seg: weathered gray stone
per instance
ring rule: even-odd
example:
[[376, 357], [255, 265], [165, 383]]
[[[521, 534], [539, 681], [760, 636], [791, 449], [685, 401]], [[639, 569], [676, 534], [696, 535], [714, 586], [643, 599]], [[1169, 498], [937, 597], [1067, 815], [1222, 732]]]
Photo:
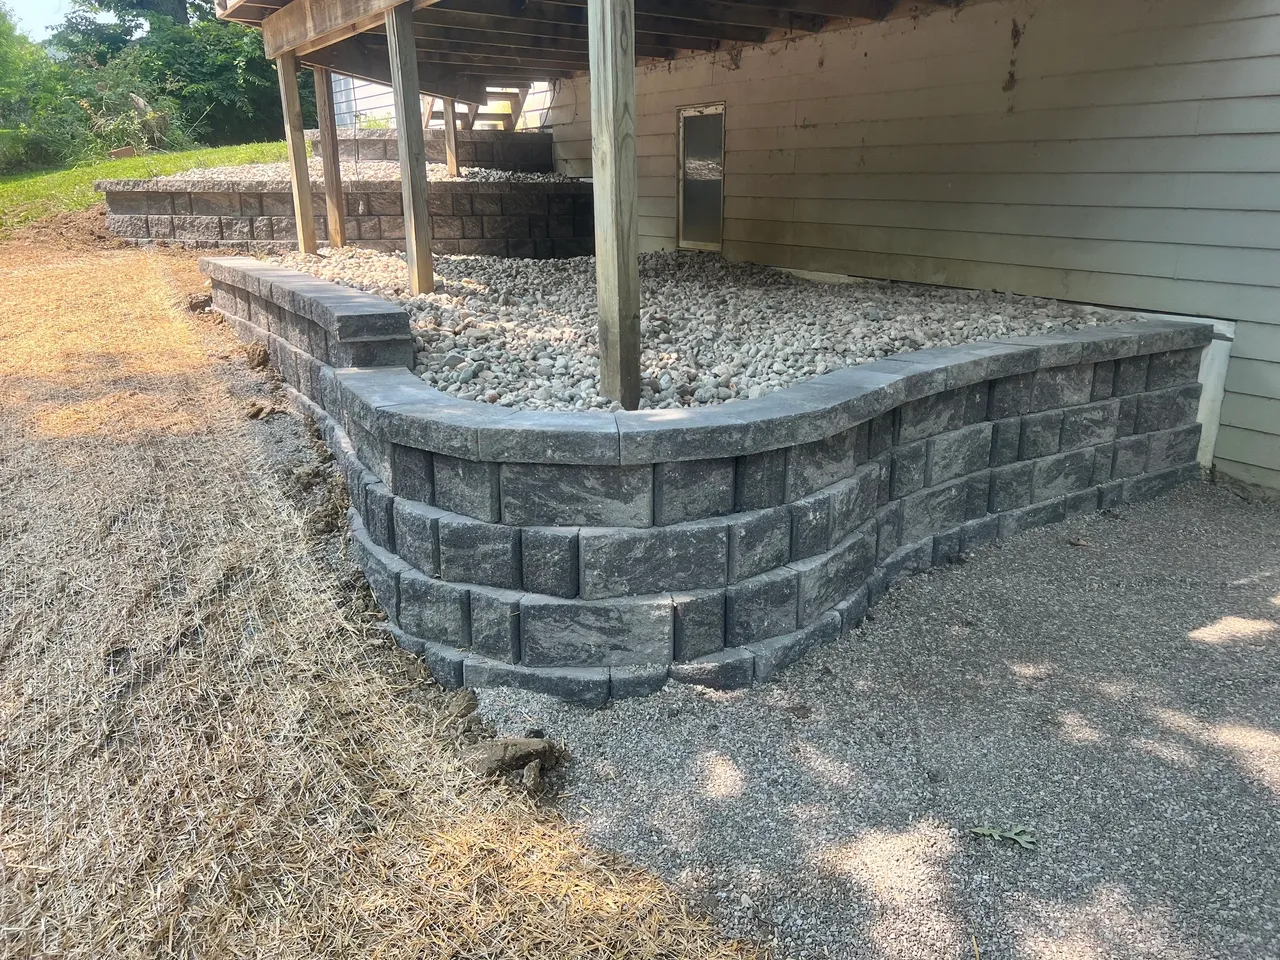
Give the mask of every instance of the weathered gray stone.
[[1094, 371], [1091, 362], [1038, 370], [1035, 375], [1031, 400], [1031, 412], [1035, 412], [1089, 403], [1092, 394]]
[[1113, 389], [1113, 396], [1122, 397], [1145, 392], [1150, 358], [1145, 355], [1122, 358], [1116, 361]]
[[345, 430], [354, 445], [359, 461], [381, 481], [389, 480], [392, 476], [391, 459], [391, 445], [357, 422], [349, 422]]
[[971, 520], [985, 516], [988, 512], [991, 477], [991, 470], [985, 470], [979, 473], [971, 475], [965, 478], [965, 520]]
[[410, 572], [411, 567], [397, 556], [377, 546], [371, 539], [359, 516], [352, 510], [348, 510], [348, 520], [352, 533], [352, 550], [354, 558], [364, 574], [376, 601], [392, 623], [399, 623], [399, 596], [401, 575]]
[[867, 456], [868, 460], [873, 460], [888, 452], [892, 448], [893, 440], [895, 415], [892, 410], [875, 417], [868, 422], [868, 445]]
[[1156, 353], [1150, 357], [1146, 387], [1148, 392], [1196, 382], [1199, 376], [1202, 348], [1196, 347], [1188, 349]]
[[781, 448], [737, 458], [735, 474], [735, 510], [742, 512], [765, 509], [785, 504], [786, 469], [787, 449]]
[[944, 485], [924, 490], [905, 499], [903, 503], [903, 527], [901, 537], [904, 542], [909, 544], [933, 535], [959, 526], [965, 521], [966, 501], [966, 490], [964, 480], [956, 480]]
[[680, 592], [672, 595], [674, 618], [674, 660], [679, 661], [693, 660], [722, 649], [725, 644], [726, 618], [726, 602], [724, 589], [696, 592]]
[[954, 390], [925, 396], [905, 404], [898, 410], [897, 439], [898, 444], [906, 444], [964, 426], [965, 400], [963, 391]]
[[945, 566], [955, 562], [962, 554], [962, 533], [963, 527], [935, 536], [932, 543], [932, 566], [937, 567]]
[[993, 422], [992, 444], [990, 466], [997, 467], [1014, 463], [1018, 461], [1021, 439], [1021, 417], [1013, 417]]
[[865, 585], [860, 587], [848, 598], [840, 602], [835, 609], [842, 617], [842, 632], [846, 632], [859, 626], [864, 621], [868, 611], [868, 589]]
[[388, 486], [380, 482], [366, 483], [365, 496], [365, 509], [363, 517], [370, 536], [375, 544], [394, 553], [397, 549], [393, 516], [394, 498]]
[[1037, 503], [1066, 496], [1091, 486], [1094, 466], [1094, 455], [1091, 449], [1079, 449], [1033, 462], [1032, 500]]
[[547, 695], [588, 706], [600, 706], [607, 702], [610, 692], [610, 670], [606, 668], [558, 667], [534, 667], [510, 664], [490, 658], [470, 656], [463, 662], [463, 681], [466, 687], [474, 688], [513, 687]]
[[635, 666], [615, 666], [610, 668], [610, 698], [617, 700], [650, 696], [660, 691], [668, 680], [668, 667], [664, 665]]
[[928, 449], [925, 486], [933, 486], [987, 468], [991, 460], [993, 430], [992, 424], [983, 422], [942, 434], [927, 441]]
[[520, 662], [520, 604], [524, 594], [520, 592], [477, 586], [469, 588], [470, 604], [471, 648], [475, 653], [511, 663]]
[[457, 649], [467, 649], [470, 645], [470, 603], [468, 590], [430, 577], [415, 570], [407, 569], [400, 574], [400, 626], [407, 633], [418, 638], [444, 644]]
[[1063, 410], [1052, 410], [1046, 412], [1030, 414], [1022, 418], [1019, 457], [1023, 460], [1035, 459], [1059, 452], [1063, 417]]
[[1094, 373], [1093, 386], [1091, 392], [1091, 400], [1099, 401], [1112, 398], [1114, 389], [1115, 377], [1115, 367], [1116, 363], [1113, 359], [1094, 364]]
[[1201, 386], [1197, 383], [1143, 394], [1139, 397], [1138, 410], [1135, 426], [1135, 433], [1149, 433], [1161, 430], [1166, 430], [1196, 422]]
[[797, 617], [799, 625], [804, 626], [813, 622], [822, 614], [859, 587], [875, 567], [877, 532], [870, 523], [848, 536], [827, 553], [807, 559], [793, 562], [789, 565], [797, 573], [798, 589]]
[[419, 502], [396, 498], [394, 504], [394, 521], [396, 533], [396, 548], [399, 555], [420, 571], [435, 576], [440, 573], [438, 531], [438, 521], [443, 516], [452, 516], [446, 512]]
[[877, 548], [876, 561], [879, 565], [901, 545], [902, 521], [902, 504], [900, 500], [878, 509], [875, 518], [877, 534]]
[[571, 411], [517, 411], [508, 416], [495, 418], [479, 426], [477, 432], [478, 455], [480, 459], [500, 462], [616, 466], [619, 462], [619, 453], [617, 425], [613, 418], [595, 413]]
[[550, 526], [565, 525], [632, 527], [650, 527], [653, 519], [653, 468], [649, 466], [632, 466], [624, 467], [503, 463], [501, 467], [502, 515], [505, 523], [516, 525]]
[[393, 625], [388, 626], [398, 647], [420, 658], [430, 674], [443, 688], [453, 690], [462, 686], [463, 664], [467, 654], [446, 645], [411, 636]]
[[1182, 483], [1199, 478], [1199, 468], [1197, 463], [1188, 463], [1180, 466], [1124, 480], [1123, 500], [1127, 503], [1137, 503], [1153, 499], [1171, 490]]
[[466, 460], [435, 453], [433, 459], [435, 504], [445, 510], [490, 523], [497, 523], [501, 518], [500, 479], [499, 465], [494, 463]]
[[1124, 503], [1124, 480], [1118, 480], [1098, 486], [1098, 509], [1103, 510], [1116, 508]]
[[876, 464], [864, 464], [855, 470], [851, 477], [834, 485], [824, 492], [831, 500], [831, 542], [837, 542], [871, 519], [877, 508], [877, 493], [880, 467]]
[[1003, 541], [1023, 531], [1062, 521], [1065, 517], [1065, 498], [1036, 504], [1000, 515], [998, 538]]
[[992, 382], [989, 403], [989, 416], [994, 420], [1010, 418], [1029, 412], [1031, 405], [1031, 395], [1035, 374], [1030, 372], [997, 379]]
[[733, 515], [728, 522], [728, 583], [734, 583], [783, 565], [790, 559], [791, 529], [791, 514], [788, 507], [780, 506], [769, 509]]
[[1117, 480], [1139, 475], [1145, 471], [1150, 439], [1144, 434], [1120, 439], [1115, 442], [1111, 478]]
[[662, 663], [672, 661], [674, 642], [674, 622], [672, 601], [669, 595], [590, 601], [568, 600], [526, 595], [521, 605], [523, 662], [529, 666], [606, 666]]
[[1065, 451], [1110, 442], [1115, 439], [1120, 404], [1119, 400], [1106, 400], [1072, 408], [1064, 411], [1061, 432], [1061, 449]]
[[888, 588], [915, 574], [925, 572], [932, 566], [933, 550], [933, 538], [930, 537], [900, 548], [887, 558], [881, 568], [884, 586]]
[[653, 495], [654, 522], [660, 526], [729, 514], [734, 511], [734, 458], [656, 464], [654, 468]]
[[1066, 518], [1094, 512], [1098, 509], [1098, 489], [1094, 486], [1090, 486], [1084, 490], [1068, 495], [1064, 499], [1064, 513]]
[[579, 593], [579, 527], [525, 527], [522, 531], [521, 557], [523, 570], [523, 586], [528, 592], [564, 598], [576, 597]]
[[857, 462], [855, 453], [858, 434], [856, 427], [823, 439], [791, 447], [787, 449], [785, 499], [789, 502], [800, 499], [852, 475]]
[[979, 548], [993, 544], [998, 540], [999, 516], [990, 515], [983, 518], [967, 522], [960, 528], [961, 538], [961, 548], [964, 553], [970, 553]]
[[456, 583], [472, 583], [509, 589], [521, 589], [521, 530], [501, 524], [486, 523], [448, 513], [437, 520], [439, 548], [440, 575], [445, 580]]
[[1115, 443], [1098, 445], [1094, 450], [1094, 470], [1092, 482], [1095, 486], [1109, 482], [1112, 478], [1112, 472]]
[[390, 485], [395, 496], [430, 504], [434, 498], [433, 474], [431, 456], [428, 452], [407, 447], [397, 444], [390, 444]]
[[1196, 461], [1198, 453], [1202, 430], [1201, 424], [1197, 423], [1167, 431], [1156, 432], [1149, 435], [1148, 455], [1145, 467], [1146, 472], [1153, 473]]
[[796, 570], [784, 567], [729, 586], [725, 592], [724, 646], [736, 647], [761, 639], [792, 632], [798, 624], [798, 582]]
[[174, 237], [180, 240], [199, 240], [216, 241], [221, 240], [221, 225], [219, 217], [187, 216], [175, 216], [172, 221]]
[[721, 690], [740, 689], [752, 685], [754, 670], [754, 654], [748, 648], [729, 648], [687, 663], [672, 664], [669, 671], [670, 678], [678, 682]]
[[148, 237], [148, 221], [146, 215], [125, 215], [112, 213], [107, 216], [107, 230], [115, 235], [123, 238], [144, 239]]
[[989, 381], [981, 381], [970, 385], [964, 388], [964, 421], [965, 425], [981, 423], [987, 420], [989, 407], [990, 385]]
[[579, 584], [583, 598], [590, 600], [622, 596], [635, 596], [679, 589], [698, 590], [725, 586], [728, 551], [727, 525], [717, 519], [644, 529], [582, 527], [579, 536]]
[[877, 506], [884, 506], [892, 500], [892, 489], [891, 485], [892, 475], [892, 452], [887, 452], [877, 457], [872, 463], [879, 467], [879, 480], [877, 490]]
[[823, 494], [803, 499], [789, 505], [792, 523], [791, 532], [791, 558], [798, 559], [809, 557], [827, 550], [830, 544], [831, 520], [831, 499]]
[[749, 648], [755, 657], [755, 679], [762, 682], [769, 680], [782, 670], [800, 660], [817, 648], [834, 642], [841, 637], [843, 630], [843, 619], [840, 612], [832, 610], [814, 623], [791, 634], [752, 643]]
[[928, 458], [928, 448], [927, 441], [920, 441], [895, 448], [892, 453], [892, 460], [890, 486], [890, 497], [895, 500], [905, 497], [925, 487]]

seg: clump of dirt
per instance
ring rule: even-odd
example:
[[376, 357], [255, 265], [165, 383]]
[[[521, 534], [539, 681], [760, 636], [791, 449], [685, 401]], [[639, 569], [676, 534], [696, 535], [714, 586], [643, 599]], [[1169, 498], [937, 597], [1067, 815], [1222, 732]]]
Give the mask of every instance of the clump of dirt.
[[84, 210], [62, 212], [15, 230], [8, 242], [19, 245], [48, 247], [55, 250], [80, 252], [124, 247], [124, 243], [107, 229], [105, 204], [100, 203]]

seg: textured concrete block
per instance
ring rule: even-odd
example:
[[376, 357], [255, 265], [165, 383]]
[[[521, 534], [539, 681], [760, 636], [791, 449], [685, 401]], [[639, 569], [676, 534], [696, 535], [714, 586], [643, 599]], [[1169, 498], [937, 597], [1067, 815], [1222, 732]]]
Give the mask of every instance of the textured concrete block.
[[359, 517], [354, 511], [348, 511], [348, 519], [352, 532], [352, 556], [362, 571], [379, 606], [392, 623], [399, 623], [399, 595], [401, 575], [410, 572], [410, 567], [397, 556], [374, 544]]
[[966, 425], [979, 423], [987, 420], [989, 407], [990, 387], [989, 380], [975, 383], [963, 388], [964, 400], [964, 421]]
[[791, 531], [791, 513], [787, 506], [734, 515], [728, 522], [728, 583], [737, 582], [783, 565], [790, 559]]
[[672, 660], [674, 641], [674, 621], [672, 601], [669, 596], [613, 599], [587, 602], [526, 595], [521, 605], [523, 662], [530, 666], [607, 666], [664, 663]]
[[461, 688], [463, 681], [463, 663], [467, 656], [466, 652], [438, 643], [411, 636], [395, 626], [391, 626], [390, 630], [398, 647], [420, 658], [430, 674], [443, 688], [451, 690]]
[[852, 475], [857, 462], [855, 453], [859, 430], [855, 427], [823, 439], [787, 448], [785, 496], [787, 502], [798, 500]]
[[1180, 466], [1124, 480], [1123, 500], [1128, 503], [1138, 503], [1153, 499], [1171, 490], [1181, 484], [1199, 478], [1199, 468], [1197, 463], [1188, 463]]
[[1157, 353], [1150, 357], [1146, 387], [1148, 392], [1196, 382], [1199, 376], [1202, 348], [1195, 348]]
[[1065, 498], [1034, 505], [1000, 515], [998, 537], [1000, 541], [1006, 540], [1026, 530], [1062, 521], [1065, 517]]
[[1065, 451], [1087, 446], [1092, 446], [1110, 442], [1115, 439], [1120, 404], [1119, 400], [1107, 400], [1071, 408], [1064, 411], [1061, 433], [1061, 449]]
[[1103, 510], [1116, 508], [1124, 503], [1124, 480], [1118, 480], [1098, 486], [1098, 509]]
[[653, 496], [654, 522], [660, 526], [728, 514], [734, 511], [734, 458], [663, 463], [654, 465]]
[[867, 460], [873, 460], [889, 452], [893, 444], [895, 411], [889, 411], [875, 417], [868, 422], [868, 441]]
[[504, 523], [516, 525], [551, 526], [561, 525], [647, 527], [651, 525], [653, 516], [653, 470], [651, 466], [619, 467], [508, 463], [501, 467], [502, 512]]
[[819, 647], [832, 643], [839, 639], [843, 631], [841, 614], [833, 610], [811, 625], [788, 635], [775, 637], [751, 644], [750, 648], [755, 658], [755, 680], [762, 682], [772, 679], [782, 670], [800, 660]]
[[1122, 358], [1116, 361], [1113, 391], [1113, 396], [1122, 397], [1145, 392], [1149, 365], [1149, 356], [1144, 355]]
[[827, 550], [830, 544], [831, 518], [831, 499], [823, 494], [801, 500], [789, 505], [792, 523], [791, 532], [791, 558], [798, 559], [809, 557]]
[[835, 609], [842, 617], [842, 632], [846, 632], [855, 628], [863, 623], [868, 611], [868, 589], [865, 585], [860, 587], [847, 599], [838, 603]]
[[971, 475], [965, 478], [965, 517], [967, 521], [985, 516], [988, 511], [990, 495], [991, 471], [985, 470], [980, 473]]
[[1113, 396], [1115, 377], [1115, 360], [1109, 360], [1095, 364], [1091, 400], [1098, 401], [1109, 399]]
[[928, 395], [904, 404], [898, 409], [897, 432], [897, 444], [907, 444], [964, 426], [965, 398], [963, 391], [954, 390]]
[[397, 444], [390, 444], [390, 476], [389, 483], [395, 496], [430, 504], [434, 498], [433, 474], [431, 456], [428, 452], [407, 447]]
[[1031, 411], [1036, 412], [1088, 403], [1091, 398], [1094, 374], [1093, 365], [1088, 362], [1074, 365], [1037, 370], [1034, 379], [1031, 401]]
[[877, 495], [880, 467], [876, 464], [865, 464], [855, 469], [851, 477], [834, 485], [825, 492], [831, 501], [831, 541], [837, 542], [871, 519], [877, 508]]
[[513, 687], [547, 695], [586, 706], [601, 706], [607, 702], [611, 690], [610, 669], [604, 668], [559, 667], [551, 668], [508, 664], [488, 657], [468, 657], [463, 664], [463, 681], [466, 687], [474, 688]]
[[466, 460], [435, 453], [433, 459], [435, 504], [445, 510], [490, 523], [497, 523], [501, 518], [500, 479], [499, 465], [493, 463]]
[[665, 685], [668, 679], [668, 668], [664, 665], [652, 665], [648, 666], [617, 666], [609, 668], [610, 678], [610, 699], [618, 700], [645, 697], [658, 693]]
[[522, 531], [521, 557], [524, 589], [533, 593], [565, 598], [578, 596], [579, 590], [579, 527], [524, 527]]
[[679, 661], [693, 660], [720, 650], [725, 646], [726, 624], [726, 599], [724, 589], [698, 592], [679, 592], [672, 595], [674, 622], [674, 660]]
[[1102, 444], [1094, 449], [1094, 470], [1092, 482], [1094, 486], [1109, 482], [1112, 478], [1112, 472], [1115, 444]]
[[839, 542], [832, 550], [819, 556], [792, 562], [789, 566], [796, 571], [798, 586], [798, 598], [797, 613], [799, 626], [808, 625], [860, 586], [875, 566], [876, 548], [876, 530], [869, 524]]
[[520, 592], [477, 586], [469, 588], [470, 603], [471, 649], [475, 653], [512, 663], [520, 662], [520, 603], [524, 594]]
[[993, 421], [1017, 416], [1029, 412], [1031, 405], [1031, 395], [1035, 374], [1032, 372], [1006, 377], [993, 381], [990, 388], [989, 415]]
[[429, 577], [415, 570], [407, 570], [400, 575], [400, 627], [412, 636], [464, 650], [470, 646], [470, 602], [468, 589]]
[[999, 517], [994, 514], [983, 518], [967, 522], [960, 528], [961, 538], [961, 550], [965, 553], [970, 553], [979, 548], [991, 545], [998, 541]]
[[1034, 466], [1032, 462], [1022, 462], [1005, 467], [993, 469], [990, 475], [989, 498], [988, 511], [994, 514], [1017, 509], [1028, 505], [1031, 501]]
[[729, 586], [725, 592], [724, 645], [737, 647], [753, 641], [791, 632], [796, 628], [798, 621], [798, 583], [796, 571], [787, 566]]
[[935, 536], [932, 542], [932, 566], [937, 567], [946, 566], [955, 562], [962, 554], [962, 534], [963, 526], [959, 529]]
[[113, 213], [107, 216], [107, 230], [114, 235], [125, 238], [144, 239], [148, 237], [148, 224], [146, 215], [125, 215]]
[[928, 445], [926, 440], [910, 444], [895, 448], [892, 453], [889, 496], [893, 499], [903, 498], [925, 487], [928, 459]]
[[365, 510], [363, 516], [366, 528], [375, 544], [392, 552], [397, 552], [393, 514], [394, 498], [389, 488], [384, 483], [366, 483], [365, 496]]
[[1037, 503], [1066, 496], [1091, 486], [1094, 466], [1094, 455], [1091, 449], [1079, 449], [1033, 462], [1032, 500]]
[[456, 515], [444, 515], [437, 520], [439, 548], [440, 575], [444, 580], [457, 583], [473, 583], [510, 589], [521, 589], [521, 532], [519, 528], [480, 522]]
[[438, 522], [442, 516], [453, 516], [443, 511], [419, 502], [396, 498], [394, 504], [394, 517], [397, 553], [418, 570], [430, 575], [439, 575], [440, 568], [439, 561]]
[[669, 671], [671, 679], [681, 683], [721, 690], [741, 689], [752, 685], [754, 672], [754, 655], [749, 648], [731, 648], [685, 663], [672, 664]]
[[1149, 433], [1190, 424], [1196, 421], [1201, 387], [1198, 383], [1144, 394], [1139, 397], [1135, 433]]
[[1019, 458], [1023, 460], [1035, 459], [1059, 452], [1063, 417], [1063, 411], [1058, 410], [1027, 415], [1022, 418]]
[[877, 563], [883, 563], [886, 558], [901, 546], [902, 520], [902, 504], [900, 500], [877, 510], [875, 521], [877, 533]]
[[903, 502], [903, 520], [902, 541], [909, 544], [961, 525], [965, 521], [966, 491], [963, 479], [940, 486], [928, 489], [912, 495]]
[[587, 600], [623, 596], [635, 596], [679, 589], [698, 590], [724, 586], [726, 581], [728, 546], [727, 525], [720, 521], [712, 520], [641, 529], [607, 527], [603, 528], [582, 527], [579, 536], [579, 583], [582, 596]]
[[1114, 445], [1111, 478], [1117, 480], [1139, 475], [1145, 471], [1150, 439], [1145, 434], [1118, 439]]
[[1196, 461], [1200, 442], [1202, 429], [1201, 424], [1197, 423], [1171, 430], [1153, 433], [1149, 435], [1148, 455], [1145, 467], [1146, 472], [1153, 473]]
[[992, 422], [992, 444], [990, 463], [991, 467], [1003, 466], [1017, 462], [1021, 443], [1021, 417], [1014, 417]]
[[925, 572], [932, 566], [933, 546], [933, 537], [899, 548], [881, 566], [884, 587], [889, 588], [915, 574]]
[[983, 422], [942, 434], [927, 441], [927, 458], [925, 486], [933, 486], [987, 468], [991, 458], [993, 429], [992, 424]]
[[1094, 512], [1098, 509], [1098, 489], [1094, 486], [1090, 486], [1084, 490], [1063, 497], [1065, 518], [1068, 518]]

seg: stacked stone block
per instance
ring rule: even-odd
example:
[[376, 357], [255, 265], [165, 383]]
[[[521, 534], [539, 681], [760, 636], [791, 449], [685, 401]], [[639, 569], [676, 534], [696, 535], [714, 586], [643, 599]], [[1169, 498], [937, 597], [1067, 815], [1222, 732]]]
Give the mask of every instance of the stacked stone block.
[[[519, 172], [551, 172], [554, 168], [552, 134], [534, 131], [458, 130], [457, 135], [458, 158], [460, 165]], [[395, 130], [361, 130], [356, 132], [340, 131], [338, 142], [340, 159], [344, 161], [399, 161], [397, 134]], [[443, 129], [429, 129], [424, 137], [428, 163], [446, 163]], [[306, 140], [312, 144], [313, 155], [317, 155], [318, 130], [306, 131]]]
[[[298, 249], [291, 189], [287, 182], [117, 180], [94, 184], [106, 194], [108, 229], [128, 242], [141, 245], [175, 241], [196, 248], [220, 248], [258, 253]], [[436, 253], [546, 259], [585, 256], [594, 253], [593, 199], [590, 182], [506, 182], [438, 181], [430, 184], [429, 207], [432, 217], [432, 247]], [[344, 184], [349, 243], [383, 251], [403, 250], [405, 234], [401, 188], [398, 182], [354, 182]], [[312, 183], [317, 238], [327, 242], [326, 204], [321, 184]]]
[[402, 645], [420, 654], [446, 686], [511, 684], [591, 702], [652, 692], [669, 679], [729, 688], [763, 680], [860, 622], [869, 607], [896, 581], [1027, 529], [1081, 513], [1149, 498], [1197, 474], [1199, 357], [1212, 329], [1203, 325], [1151, 323], [924, 351], [826, 375], [759, 400], [691, 411], [674, 425], [667, 413], [522, 413], [456, 400], [431, 389], [403, 368], [337, 369], [331, 364], [301, 372], [317, 341], [289, 322], [256, 323], [254, 293], [303, 316], [313, 280], [243, 260], [206, 260], [217, 304], [248, 336], [268, 339], [285, 377], [323, 428], [350, 489], [356, 554]]

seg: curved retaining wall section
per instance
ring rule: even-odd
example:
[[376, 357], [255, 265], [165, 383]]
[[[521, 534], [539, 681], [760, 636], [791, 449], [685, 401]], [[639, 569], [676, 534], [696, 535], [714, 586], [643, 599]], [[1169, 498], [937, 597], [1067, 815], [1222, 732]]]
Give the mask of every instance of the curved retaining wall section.
[[[1025, 529], [1157, 494], [1197, 474], [1199, 363], [1211, 326], [1158, 322], [929, 350], [828, 374], [764, 398], [713, 408], [609, 414], [520, 412], [449, 398], [394, 364], [412, 362], [408, 318], [376, 298], [247, 259], [210, 259], [202, 266], [214, 282], [214, 303], [247, 337], [265, 341], [276, 366], [323, 427], [351, 492], [355, 552], [402, 645], [422, 655], [445, 686], [515, 685], [588, 702], [653, 692], [670, 678], [728, 688], [764, 679], [853, 626], [893, 582]], [[386, 367], [338, 369], [352, 362]]]

